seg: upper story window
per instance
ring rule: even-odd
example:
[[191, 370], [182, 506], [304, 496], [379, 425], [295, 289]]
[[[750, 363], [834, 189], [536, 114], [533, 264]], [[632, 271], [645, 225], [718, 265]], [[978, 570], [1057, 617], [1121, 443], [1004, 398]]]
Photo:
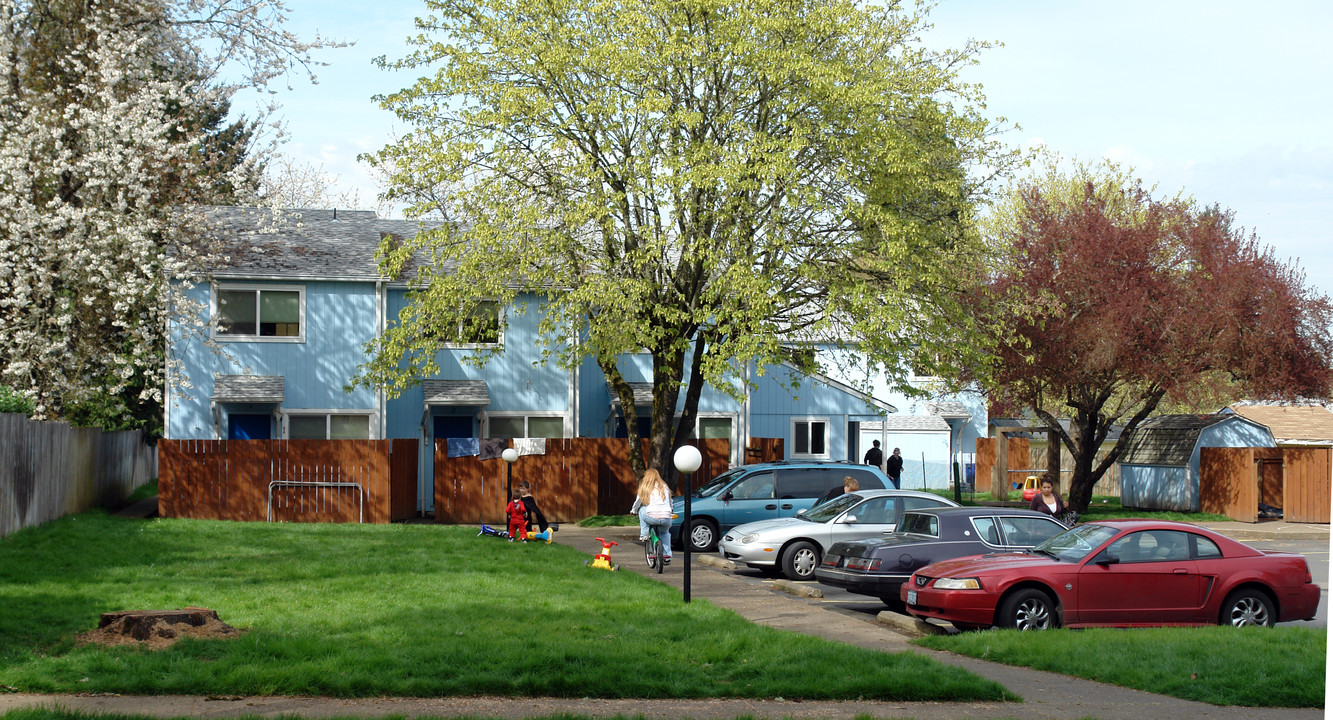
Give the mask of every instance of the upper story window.
[[287, 419], [287, 439], [313, 439], [328, 440], [351, 439], [370, 439], [371, 416], [367, 414], [318, 413], [314, 414], [290, 413]]
[[452, 338], [443, 339], [446, 347], [464, 348], [503, 344], [503, 324], [500, 303], [485, 301], [478, 303], [469, 316], [459, 321], [456, 331]]
[[214, 297], [214, 315], [217, 319], [215, 338], [228, 340], [251, 340], [304, 342], [304, 289], [300, 287], [234, 286], [217, 287]]
[[564, 438], [564, 416], [512, 415], [499, 415], [491, 414], [489, 418], [488, 438], [526, 438], [531, 437]]
[[827, 437], [828, 421], [824, 419], [793, 419], [793, 430], [792, 457], [816, 457], [825, 458], [829, 456], [827, 445]]

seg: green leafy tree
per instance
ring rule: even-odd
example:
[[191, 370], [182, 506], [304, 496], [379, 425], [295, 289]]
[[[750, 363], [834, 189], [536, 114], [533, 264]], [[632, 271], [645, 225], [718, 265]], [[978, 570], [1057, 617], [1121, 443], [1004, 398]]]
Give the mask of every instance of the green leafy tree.
[[[1077, 512], [1085, 512], [1094, 485], [1119, 458], [1131, 432], [1144, 420], [1165, 407], [1196, 407], [1210, 398], [1243, 396], [1266, 399], [1326, 398], [1333, 378], [1333, 304], [1307, 287], [1297, 268], [1277, 260], [1255, 235], [1233, 225], [1233, 214], [1214, 206], [1200, 207], [1186, 198], [1158, 199], [1116, 164], [1105, 164], [1062, 172], [1051, 164], [1043, 177], [1019, 183], [997, 213], [988, 234], [999, 261], [980, 288], [968, 295], [979, 327], [987, 328], [986, 349], [995, 362], [974, 375], [990, 389], [994, 407], [1006, 414], [1030, 410], [1048, 426], [1074, 459], [1068, 504]], [[1099, 461], [1096, 457], [1112, 426], [1123, 426], [1121, 440]], [[1060, 416], [1072, 419], [1068, 431], [1057, 423]]]
[[[541, 342], [547, 360], [569, 368], [594, 357], [623, 406], [636, 473], [651, 465], [671, 477], [670, 454], [689, 436], [705, 382], [738, 398], [751, 380], [745, 368], [785, 362], [813, 372], [815, 355], [786, 349], [798, 341], [852, 347], [902, 382], [913, 357], [969, 331], [954, 292], [975, 240], [967, 231], [970, 207], [983, 185], [963, 170], [980, 164], [1001, 169], [1008, 158], [992, 143], [977, 89], [959, 82], [956, 71], [974, 60], [982, 45], [934, 53], [919, 43], [926, 19], [891, 2], [887, 8], [827, 0], [649, 0], [631, 3], [579, 0], [431, 0], [409, 56], [382, 66], [430, 72], [412, 86], [380, 99], [414, 130], [370, 159], [388, 177], [388, 197], [444, 222], [405, 245], [385, 247], [386, 271], [395, 276], [419, 256], [411, 302], [384, 337], [367, 348], [373, 355], [356, 381], [395, 392], [436, 371], [437, 342], [477, 319], [484, 303], [510, 304], [520, 292], [542, 293]], [[638, 408], [616, 360], [642, 350], [652, 355], [653, 406]], [[637, 417], [647, 411], [653, 428], [648, 458], [638, 455]]]

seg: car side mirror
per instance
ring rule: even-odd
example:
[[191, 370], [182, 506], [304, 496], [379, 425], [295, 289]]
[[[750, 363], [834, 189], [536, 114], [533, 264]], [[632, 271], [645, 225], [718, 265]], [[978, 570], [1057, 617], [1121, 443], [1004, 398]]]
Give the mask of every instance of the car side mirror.
[[1115, 554], [1108, 552], [1102, 552], [1093, 562], [1098, 565], [1105, 566], [1113, 564], [1117, 564], [1120, 562], [1120, 558]]
[[798, 516], [804, 515], [807, 511], [808, 510], [803, 508], [803, 509], [798, 510], [796, 514]]
[[848, 514], [844, 516], [839, 522], [844, 523], [850, 524], [858, 522], [857, 516]]
[[722, 501], [727, 502], [733, 499], [733, 493], [729, 490], [724, 492], [721, 498]]

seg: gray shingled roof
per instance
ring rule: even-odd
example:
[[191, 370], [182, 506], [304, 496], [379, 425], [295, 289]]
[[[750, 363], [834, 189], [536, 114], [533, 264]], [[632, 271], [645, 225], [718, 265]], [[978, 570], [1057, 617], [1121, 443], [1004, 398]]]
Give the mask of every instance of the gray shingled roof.
[[484, 407], [490, 405], [490, 400], [487, 383], [481, 380], [424, 380], [422, 384], [425, 397], [425, 404], [430, 405], [465, 406], [479, 406]]
[[298, 279], [371, 280], [381, 279], [375, 255], [382, 238], [390, 234], [405, 239], [415, 236], [423, 226], [413, 221], [381, 219], [372, 211], [317, 209], [274, 210], [267, 207], [204, 207], [204, 213], [213, 223], [215, 232], [223, 242], [229, 261], [225, 266], [213, 269], [213, 275], [221, 277], [270, 277]]
[[215, 375], [214, 387], [211, 399], [218, 402], [241, 403], [282, 403], [285, 397], [284, 376], [238, 375]]
[[889, 415], [881, 422], [866, 422], [860, 424], [861, 431], [868, 432], [881, 431], [886, 430], [890, 432], [901, 431], [936, 431], [949, 432], [950, 428], [947, 422], [941, 417], [937, 415]]
[[1203, 429], [1232, 417], [1228, 415], [1214, 414], [1210, 415], [1166, 415], [1149, 418], [1133, 431], [1127, 441], [1126, 449], [1119, 462], [1123, 464], [1179, 466], [1187, 465]]
[[[629, 382], [633, 395], [636, 407], [641, 409], [646, 406], [651, 406], [653, 399], [653, 384], [650, 382]], [[610, 394], [612, 405], [619, 408], [620, 402], [619, 397], [613, 388], [608, 384], [608, 391]]]
[[969, 420], [973, 417], [964, 404], [957, 401], [939, 401], [927, 403], [927, 410], [929, 414], [948, 419], [958, 419]]

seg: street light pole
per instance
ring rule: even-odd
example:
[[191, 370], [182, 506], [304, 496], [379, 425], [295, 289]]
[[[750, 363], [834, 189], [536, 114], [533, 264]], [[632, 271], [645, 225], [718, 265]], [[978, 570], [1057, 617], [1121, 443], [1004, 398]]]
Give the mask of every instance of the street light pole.
[[507, 470], [507, 477], [506, 496], [503, 501], [507, 503], [512, 499], [512, 471], [513, 463], [518, 459], [519, 455], [517, 450], [513, 448], [506, 448], [501, 455], [502, 459], [506, 462]]
[[684, 514], [681, 535], [685, 552], [683, 586], [683, 595], [685, 604], [690, 602], [691, 584], [690, 576], [691, 562], [691, 541], [690, 537], [692, 484], [690, 479], [692, 474], [698, 470], [702, 462], [701, 454], [696, 447], [689, 445], [683, 445], [674, 453], [673, 460], [675, 468], [684, 475]]

